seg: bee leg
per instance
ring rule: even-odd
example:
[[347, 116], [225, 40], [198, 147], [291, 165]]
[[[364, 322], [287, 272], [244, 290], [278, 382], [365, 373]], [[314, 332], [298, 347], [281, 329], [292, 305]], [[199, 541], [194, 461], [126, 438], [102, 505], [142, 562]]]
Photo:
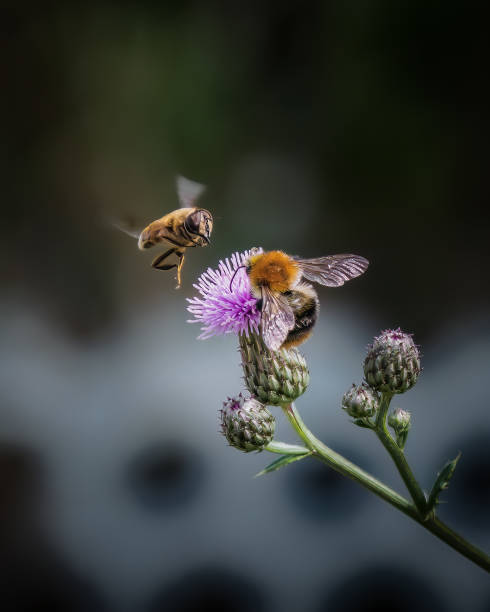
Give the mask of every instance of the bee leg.
[[177, 268], [177, 285], [176, 287], [177, 289], [181, 287], [181, 271], [184, 263], [185, 255], [184, 251], [177, 251], [177, 253], [176, 253], [179, 258], [179, 262]]
[[168, 264], [162, 265], [163, 261], [166, 259], [178, 249], [174, 247], [169, 249], [164, 253], [159, 255], [153, 260], [151, 265], [155, 268], [161, 270], [168, 270], [178, 266], [176, 264]]

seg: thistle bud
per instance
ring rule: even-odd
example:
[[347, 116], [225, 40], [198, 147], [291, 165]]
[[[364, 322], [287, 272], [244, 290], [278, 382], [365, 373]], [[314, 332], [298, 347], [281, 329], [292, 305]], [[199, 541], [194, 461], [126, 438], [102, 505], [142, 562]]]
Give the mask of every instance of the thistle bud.
[[411, 426], [411, 416], [409, 412], [397, 407], [388, 417], [388, 423], [396, 435], [396, 440], [399, 447], [403, 449]]
[[375, 337], [373, 344], [368, 347], [368, 352], [364, 364], [364, 372], [367, 383], [373, 388], [379, 391], [395, 393], [403, 393], [411, 388], [415, 384], [421, 369], [419, 352], [410, 335], [404, 333], [399, 328], [395, 330], [387, 330], [382, 332], [380, 336]]
[[247, 337], [244, 333], [240, 335], [240, 350], [245, 383], [251, 394], [267, 405], [278, 405], [290, 403], [304, 393], [309, 383], [309, 374], [305, 359], [295, 348], [272, 351], [265, 345], [260, 335], [251, 332]]
[[356, 419], [368, 418], [372, 416], [376, 413], [379, 403], [379, 399], [376, 393], [371, 388], [364, 384], [357, 386], [354, 383], [351, 388], [345, 393], [342, 399], [342, 408], [352, 417]]
[[411, 425], [411, 416], [409, 412], [404, 410], [400, 408], [396, 408], [388, 417], [388, 424], [395, 432], [397, 434], [405, 432], [409, 430]]
[[240, 392], [238, 398], [229, 398], [224, 404], [220, 412], [221, 418], [221, 431], [228, 441], [230, 445], [242, 451], [247, 452], [262, 450], [268, 443], [272, 441], [275, 428], [275, 418], [263, 404], [254, 398], [245, 399]]

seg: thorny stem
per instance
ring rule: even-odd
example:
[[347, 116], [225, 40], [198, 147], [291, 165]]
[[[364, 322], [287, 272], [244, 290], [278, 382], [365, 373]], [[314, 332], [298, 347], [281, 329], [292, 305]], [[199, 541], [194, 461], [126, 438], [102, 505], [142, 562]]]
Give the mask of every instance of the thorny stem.
[[393, 439], [388, 430], [386, 423], [386, 417], [393, 394], [383, 392], [374, 430], [379, 439], [390, 455], [394, 462], [420, 514], [422, 519], [427, 519], [428, 507], [426, 496], [419, 485], [405, 457], [403, 451]]
[[306, 445], [312, 452], [312, 456], [322, 461], [338, 472], [357, 482], [386, 501], [417, 522], [461, 554], [490, 573], [490, 558], [482, 551], [468, 542], [433, 515], [425, 520], [415, 505], [351, 462], [322, 443], [305, 425], [293, 403], [282, 406], [284, 412], [296, 432]]

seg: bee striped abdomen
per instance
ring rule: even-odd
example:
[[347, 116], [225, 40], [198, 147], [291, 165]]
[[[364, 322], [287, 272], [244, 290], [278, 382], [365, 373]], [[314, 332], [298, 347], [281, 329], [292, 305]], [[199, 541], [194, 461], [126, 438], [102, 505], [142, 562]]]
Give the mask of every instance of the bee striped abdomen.
[[317, 320], [319, 311], [319, 301], [316, 293], [310, 284], [301, 283], [296, 290], [288, 291], [283, 294], [287, 297], [288, 301], [292, 308], [295, 316], [295, 324], [292, 330], [288, 334], [281, 348], [290, 348], [298, 345], [304, 342], [310, 335]]

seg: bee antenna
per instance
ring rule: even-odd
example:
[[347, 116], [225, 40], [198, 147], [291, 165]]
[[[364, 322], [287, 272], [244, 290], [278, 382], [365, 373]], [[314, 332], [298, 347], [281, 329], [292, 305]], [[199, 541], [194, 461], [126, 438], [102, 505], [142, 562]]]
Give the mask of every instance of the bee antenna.
[[241, 268], [245, 268], [246, 266], [244, 265], [240, 265], [235, 271], [230, 281], [229, 289], [231, 293], [232, 291], [232, 285], [235, 277], [238, 272]]

